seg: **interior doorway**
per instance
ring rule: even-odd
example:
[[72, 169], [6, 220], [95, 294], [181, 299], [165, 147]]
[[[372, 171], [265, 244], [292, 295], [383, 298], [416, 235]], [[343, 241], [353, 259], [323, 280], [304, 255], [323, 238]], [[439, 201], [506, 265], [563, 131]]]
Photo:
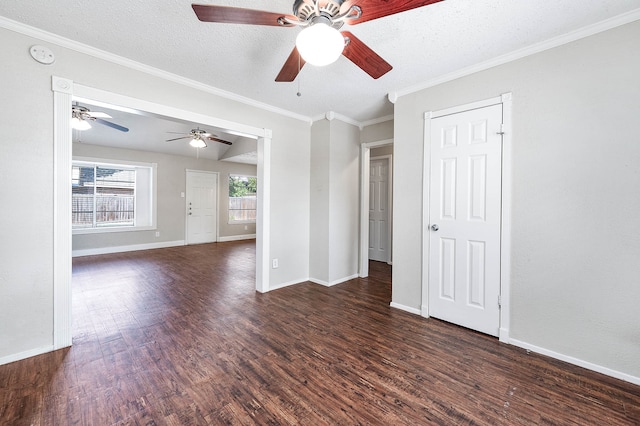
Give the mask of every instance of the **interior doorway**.
[[375, 149], [370, 161], [369, 186], [369, 259], [375, 261], [391, 263], [391, 248], [392, 194], [392, 155], [387, 155], [379, 156], [375, 154]]
[[[393, 139], [374, 141], [361, 144], [361, 151], [360, 158], [361, 162], [360, 213], [360, 231], [359, 254], [359, 277], [363, 278], [369, 276], [369, 250], [370, 224], [369, 220], [370, 204], [370, 179], [372, 150], [378, 148], [393, 146]], [[389, 231], [389, 262], [391, 262], [392, 252], [392, 244], [391, 231]], [[392, 212], [390, 212], [391, 218], [388, 229], [392, 230]], [[390, 169], [391, 171], [393, 162], [390, 158]], [[389, 187], [392, 188], [392, 182]], [[390, 191], [390, 197], [392, 196]]]
[[113, 93], [77, 84], [71, 80], [53, 76], [52, 81], [52, 90], [54, 94], [54, 275], [53, 283], [54, 315], [53, 350], [72, 345], [71, 274], [72, 247], [71, 240], [71, 204], [70, 175], [72, 160], [72, 133], [71, 129], [72, 101], [77, 100], [84, 100], [118, 106], [129, 109], [217, 127], [223, 127], [242, 134], [249, 135], [257, 140], [257, 173], [259, 182], [256, 239], [256, 291], [265, 292], [269, 290], [269, 274], [270, 218], [269, 214], [270, 198], [269, 180], [270, 175], [271, 131], [225, 120], [165, 105]]

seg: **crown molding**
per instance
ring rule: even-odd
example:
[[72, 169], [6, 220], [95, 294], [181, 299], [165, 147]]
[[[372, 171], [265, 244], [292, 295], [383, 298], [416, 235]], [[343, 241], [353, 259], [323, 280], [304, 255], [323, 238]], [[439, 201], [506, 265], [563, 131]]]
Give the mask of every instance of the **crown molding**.
[[299, 114], [230, 92], [190, 79], [108, 52], [90, 46], [37, 28], [0, 16], [0, 27], [12, 31], [66, 48], [84, 54], [160, 78], [218, 96], [264, 110], [306, 122], [312, 124], [312, 118]]
[[325, 119], [329, 121], [336, 119], [341, 121], [355, 126], [362, 130], [363, 124], [349, 117], [339, 113], [333, 111], [329, 111], [321, 115], [314, 116], [312, 119], [312, 123]]
[[363, 127], [361, 123], [347, 116], [337, 113], [332, 113], [334, 117], [334, 118], [351, 125], [358, 127], [362, 130], [362, 126]]
[[394, 115], [388, 115], [386, 116], [381, 117], [374, 119], [368, 120], [361, 123], [361, 127], [364, 127], [389, 121], [393, 120], [394, 119]]
[[640, 8], [633, 10], [599, 22], [594, 24], [589, 25], [560, 36], [541, 42], [526, 47], [478, 64], [473, 65], [436, 78], [416, 85], [390, 92], [389, 91], [388, 98], [394, 105], [399, 97], [407, 95], [482, 71], [538, 53], [547, 50], [602, 32], [639, 20], [640, 20]]
[[318, 121], [326, 119], [326, 120], [330, 121], [334, 119], [337, 119], [346, 123], [359, 127], [360, 130], [367, 126], [384, 122], [394, 120], [394, 115], [389, 115], [365, 121], [361, 122], [339, 113], [333, 111], [329, 111], [324, 114], [315, 116], [312, 119], [312, 123]]

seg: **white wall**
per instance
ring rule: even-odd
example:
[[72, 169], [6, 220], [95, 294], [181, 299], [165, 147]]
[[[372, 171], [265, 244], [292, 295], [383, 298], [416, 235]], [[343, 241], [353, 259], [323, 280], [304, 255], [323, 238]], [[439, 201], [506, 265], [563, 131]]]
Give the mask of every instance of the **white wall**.
[[372, 124], [364, 127], [361, 131], [360, 138], [361, 143], [375, 142], [383, 140], [391, 140], [394, 135], [394, 120], [389, 120], [379, 123]]
[[360, 132], [358, 128], [337, 119], [323, 120], [314, 122], [312, 129], [311, 186], [311, 217], [310, 280], [327, 285], [337, 284], [357, 275], [358, 263], [359, 189], [359, 144]]
[[[107, 147], [76, 142], [73, 146], [73, 155], [77, 156], [110, 160], [137, 161], [157, 164], [157, 229], [146, 231], [113, 232], [98, 234], [79, 234], [73, 236], [73, 250], [89, 250], [110, 247], [166, 243], [185, 241], [185, 229], [186, 213], [185, 200], [180, 194], [186, 192], [186, 169], [218, 172], [220, 181], [218, 186], [219, 214], [219, 237], [233, 237], [245, 234], [255, 234], [255, 224], [246, 224], [248, 229], [244, 231], [244, 224], [228, 224], [228, 184], [229, 174], [237, 174], [256, 175], [256, 166], [252, 165], [210, 160], [201, 158], [171, 155], [152, 152]], [[161, 233], [159, 237], [155, 237], [156, 231]]]
[[376, 157], [383, 156], [393, 155], [393, 145], [387, 145], [380, 147], [376, 148], [372, 148], [370, 152], [370, 157], [372, 158]]
[[358, 268], [359, 212], [359, 129], [352, 125], [335, 119], [330, 122], [331, 130], [330, 175], [330, 196], [329, 217], [330, 223], [329, 246], [330, 250], [329, 259], [329, 282], [336, 282], [357, 276]]
[[640, 21], [624, 26], [447, 83], [400, 97], [395, 106], [394, 237], [393, 300], [397, 304], [418, 309], [421, 298], [421, 189], [424, 112], [491, 98], [507, 92], [513, 92], [512, 204], [511, 340], [636, 378], [640, 377], [639, 302], [640, 252], [640, 196], [640, 140], [640, 86], [638, 77], [640, 73]]
[[[7, 30], [0, 28], [0, 52], [5, 60], [0, 68], [0, 91], [2, 151], [0, 158], [0, 206], [20, 206], [3, 210], [0, 227], [0, 361], [28, 355], [52, 347], [53, 330], [53, 95], [50, 78], [54, 75], [70, 79], [82, 85], [253, 126], [272, 130], [271, 217], [271, 254], [281, 259], [279, 269], [270, 271], [271, 287], [287, 282], [304, 281], [309, 275], [309, 155], [310, 136], [309, 123], [237, 102], [83, 54]], [[29, 46], [40, 43], [51, 48], [56, 56], [55, 64], [47, 66], [37, 63], [29, 55]]]
[[311, 196], [310, 217], [310, 278], [320, 282], [329, 283], [329, 254], [330, 248], [329, 244], [330, 222], [329, 214], [330, 176], [329, 164], [330, 160], [330, 122], [326, 120], [320, 120], [313, 123], [311, 135], [311, 158], [310, 165], [311, 173], [310, 192]]

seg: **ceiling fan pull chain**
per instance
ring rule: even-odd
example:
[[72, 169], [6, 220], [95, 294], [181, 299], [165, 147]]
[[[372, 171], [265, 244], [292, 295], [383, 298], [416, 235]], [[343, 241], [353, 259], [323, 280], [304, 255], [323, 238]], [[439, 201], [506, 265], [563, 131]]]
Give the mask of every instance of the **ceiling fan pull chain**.
[[298, 55], [298, 72], [297, 77], [298, 87], [297, 96], [300, 97], [302, 96], [300, 88], [301, 84], [301, 78], [300, 74], [301, 66], [301, 58], [299, 53]]

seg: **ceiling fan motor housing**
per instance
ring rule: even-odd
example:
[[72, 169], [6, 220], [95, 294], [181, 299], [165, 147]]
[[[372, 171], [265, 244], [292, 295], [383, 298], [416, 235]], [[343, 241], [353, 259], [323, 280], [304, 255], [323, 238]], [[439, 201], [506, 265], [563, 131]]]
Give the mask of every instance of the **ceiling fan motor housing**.
[[337, 16], [339, 14], [341, 6], [345, 0], [317, 0], [313, 1], [305, 0], [295, 0], [293, 7], [293, 14], [302, 21], [306, 21], [316, 16], [316, 2], [318, 12], [330, 18]]

